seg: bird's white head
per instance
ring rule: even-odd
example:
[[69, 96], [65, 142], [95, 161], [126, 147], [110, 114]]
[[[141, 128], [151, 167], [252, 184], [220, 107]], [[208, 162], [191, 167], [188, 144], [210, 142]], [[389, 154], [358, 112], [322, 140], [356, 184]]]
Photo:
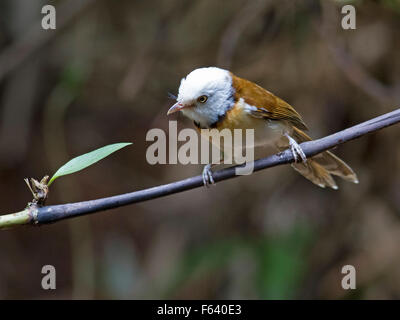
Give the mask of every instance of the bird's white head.
[[218, 121], [234, 104], [234, 91], [232, 85], [232, 77], [229, 71], [214, 67], [196, 69], [183, 78], [180, 85], [176, 104], [169, 109], [168, 114], [180, 111], [186, 116], [197, 123], [201, 128], [207, 128], [218, 122]]

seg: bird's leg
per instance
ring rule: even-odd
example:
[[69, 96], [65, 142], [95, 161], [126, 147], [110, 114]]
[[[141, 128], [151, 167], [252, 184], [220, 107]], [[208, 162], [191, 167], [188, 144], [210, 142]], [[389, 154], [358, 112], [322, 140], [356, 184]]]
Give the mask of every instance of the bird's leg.
[[204, 186], [208, 188], [210, 185], [214, 185], [216, 184], [213, 178], [211, 168], [216, 166], [219, 165], [223, 164], [224, 160], [224, 153], [225, 152], [221, 151], [220, 158], [217, 163], [208, 164], [204, 167], [202, 172], [203, 182]]
[[211, 167], [216, 165], [214, 164], [207, 164], [204, 168], [202, 174], [202, 175], [204, 186], [208, 188], [210, 185], [211, 184], [215, 185], [215, 182], [212, 175]]
[[288, 139], [289, 143], [295, 162], [298, 162], [300, 155], [301, 160], [305, 163], [307, 159], [306, 160], [306, 156], [303, 151], [299, 144], [291, 137], [286, 133], [285, 134], [286, 138]]

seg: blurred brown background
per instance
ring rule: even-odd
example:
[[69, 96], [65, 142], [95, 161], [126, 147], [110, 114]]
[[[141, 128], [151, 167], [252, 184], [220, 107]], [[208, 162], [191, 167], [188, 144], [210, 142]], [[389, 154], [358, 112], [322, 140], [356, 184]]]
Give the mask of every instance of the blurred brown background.
[[[166, 93], [176, 93], [182, 77], [197, 67], [214, 65], [226, 68], [267, 88], [293, 105], [303, 116], [313, 137], [321, 137], [395, 109], [400, 100], [400, 0], [360, 1], [272, 0], [258, 1], [138, 1], [84, 0], [76, 1], [0, 0], [0, 214], [20, 211], [32, 198], [22, 178], [49, 175], [71, 158], [110, 143], [133, 141], [132, 145], [82, 172], [59, 179], [52, 185], [48, 205], [86, 200], [142, 189], [199, 174], [203, 166], [165, 165], [150, 166], [146, 161], [146, 132], [152, 128], [168, 129], [167, 111], [172, 102]], [[200, 189], [38, 228], [26, 227], [0, 232], [0, 299], [123, 298], [237, 298], [241, 299], [308, 298], [400, 298], [400, 130], [395, 126], [341, 146], [335, 150], [359, 175], [359, 186], [339, 181], [339, 191], [319, 189], [286, 165], [218, 184], [212, 189]], [[41, 29], [41, 7], [48, 2], [57, 6], [57, 31]], [[347, 264], [355, 265], [357, 272], [357, 290], [344, 291], [341, 287], [341, 268]], [[357, 30], [341, 29], [341, 6], [352, 3], [357, 9]], [[49, 263], [57, 269], [57, 290], [41, 290], [41, 268]], [[190, 122], [178, 115], [181, 127], [191, 127]]]

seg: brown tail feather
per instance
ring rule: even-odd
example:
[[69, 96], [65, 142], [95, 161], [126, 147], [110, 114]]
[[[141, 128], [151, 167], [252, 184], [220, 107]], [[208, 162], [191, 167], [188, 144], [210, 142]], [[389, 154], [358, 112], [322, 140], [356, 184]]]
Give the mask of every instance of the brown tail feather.
[[[350, 167], [343, 161], [329, 151], [325, 151], [310, 158], [308, 158], [306, 163], [292, 163], [293, 168], [309, 180], [321, 187], [330, 187], [334, 189], [338, 188], [335, 181], [331, 175], [335, 175], [354, 183], [359, 183], [356, 175]], [[294, 127], [293, 128], [292, 137], [299, 143], [312, 140], [311, 138], [302, 131]], [[280, 145], [278, 149], [283, 149]]]

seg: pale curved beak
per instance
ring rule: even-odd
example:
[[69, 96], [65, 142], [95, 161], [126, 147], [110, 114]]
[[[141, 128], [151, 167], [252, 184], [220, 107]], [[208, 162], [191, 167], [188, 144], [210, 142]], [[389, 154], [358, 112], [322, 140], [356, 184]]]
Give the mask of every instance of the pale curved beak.
[[183, 106], [182, 104], [178, 102], [176, 103], [168, 110], [167, 115], [169, 115], [178, 111], [179, 111], [184, 108], [184, 104]]
[[176, 112], [181, 110], [185, 108], [193, 107], [193, 104], [183, 104], [178, 102], [176, 103], [168, 110], [167, 115], [169, 115]]

